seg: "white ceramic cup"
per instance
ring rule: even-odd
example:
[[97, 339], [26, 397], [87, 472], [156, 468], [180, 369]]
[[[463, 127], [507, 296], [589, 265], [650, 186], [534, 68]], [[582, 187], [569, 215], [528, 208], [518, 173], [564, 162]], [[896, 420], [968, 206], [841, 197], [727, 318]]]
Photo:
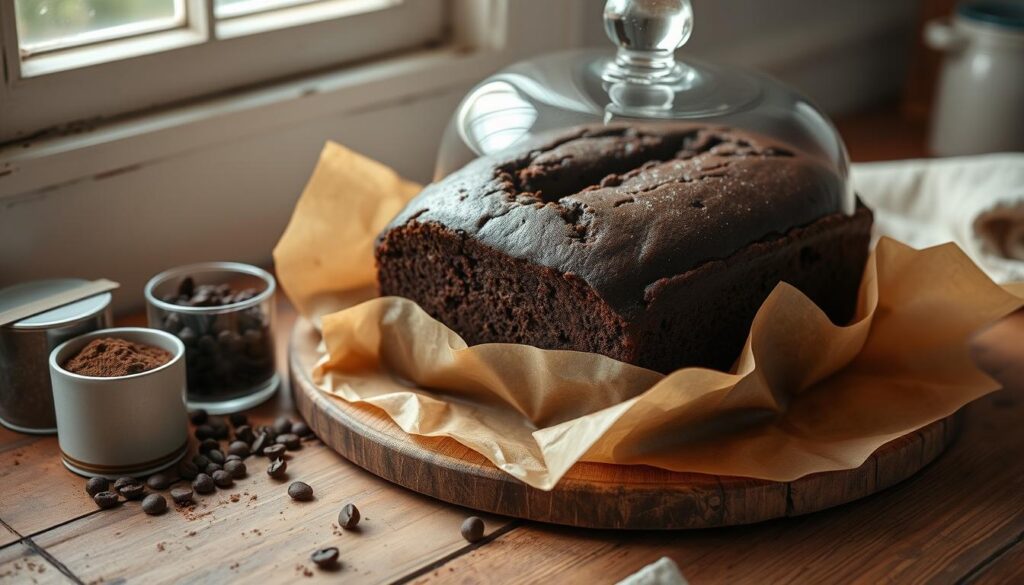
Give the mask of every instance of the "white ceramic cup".
[[[72, 339], [56, 347], [50, 354], [49, 364], [56, 416], [58, 437], [63, 463], [70, 470], [83, 476], [102, 476], [110, 478], [147, 475], [173, 465], [185, 455], [188, 445], [184, 345], [176, 336], [158, 330], [143, 328], [113, 328], [95, 331]], [[91, 341], [105, 336], [161, 348], [171, 353], [173, 359], [160, 367], [137, 374], [114, 377], [95, 377], [79, 375], [66, 370], [61, 366]]]

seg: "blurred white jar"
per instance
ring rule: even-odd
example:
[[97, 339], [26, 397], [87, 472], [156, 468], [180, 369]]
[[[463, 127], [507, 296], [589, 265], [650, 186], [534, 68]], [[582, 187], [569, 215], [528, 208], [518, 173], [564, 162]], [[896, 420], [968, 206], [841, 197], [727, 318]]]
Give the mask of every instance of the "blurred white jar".
[[929, 147], [934, 155], [945, 156], [1024, 150], [1024, 2], [1005, 0], [973, 0], [960, 3], [951, 21], [937, 20], [929, 22], [924, 31], [926, 45], [945, 53], [932, 119]]

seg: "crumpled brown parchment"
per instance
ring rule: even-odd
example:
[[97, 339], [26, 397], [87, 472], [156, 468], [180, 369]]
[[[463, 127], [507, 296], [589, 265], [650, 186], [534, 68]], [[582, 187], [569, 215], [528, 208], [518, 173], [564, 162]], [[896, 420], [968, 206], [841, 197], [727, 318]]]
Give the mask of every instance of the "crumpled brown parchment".
[[624, 464], [645, 464], [672, 470], [788, 481], [811, 473], [857, 467], [882, 444], [945, 417], [999, 386], [974, 366], [966, 344], [975, 331], [1024, 305], [1024, 300], [992, 282], [952, 243], [920, 251], [883, 237], [868, 260], [855, 319], [848, 326], [835, 326], [809, 299], [789, 285], [779, 284], [758, 312], [745, 347], [732, 373], [689, 367], [667, 376], [591, 353], [543, 350], [514, 343], [471, 346], [408, 300], [396, 297], [374, 298], [352, 306], [353, 300], [366, 298], [374, 283], [372, 248], [374, 236], [417, 190], [384, 166], [329, 143], [275, 252], [279, 280], [303, 316], [321, 323], [326, 352], [313, 373], [320, 390], [340, 400], [370, 404], [383, 410], [408, 434], [450, 437], [483, 455], [501, 469], [532, 486], [549, 490], [579, 460]]

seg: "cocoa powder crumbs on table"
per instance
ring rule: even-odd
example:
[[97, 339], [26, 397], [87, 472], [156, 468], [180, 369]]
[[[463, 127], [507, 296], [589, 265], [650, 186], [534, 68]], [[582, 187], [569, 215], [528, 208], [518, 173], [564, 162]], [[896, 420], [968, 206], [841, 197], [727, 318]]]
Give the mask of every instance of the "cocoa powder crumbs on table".
[[172, 359], [171, 353], [161, 348], [136, 343], [113, 337], [106, 337], [92, 340], [74, 356], [62, 365], [65, 370], [79, 375], [95, 377], [112, 377], [136, 374], [160, 367]]

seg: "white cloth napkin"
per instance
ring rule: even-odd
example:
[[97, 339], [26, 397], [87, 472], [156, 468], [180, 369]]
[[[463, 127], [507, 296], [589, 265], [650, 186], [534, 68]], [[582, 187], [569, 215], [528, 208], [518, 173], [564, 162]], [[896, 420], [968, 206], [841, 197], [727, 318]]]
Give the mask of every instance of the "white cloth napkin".
[[659, 560], [642, 568], [637, 572], [618, 582], [616, 585], [688, 585], [687, 581], [682, 574], [674, 561], [667, 557], [661, 557]]
[[1003, 153], [968, 157], [852, 164], [852, 184], [860, 197], [875, 212], [875, 237], [887, 235], [918, 248], [927, 247], [950, 241], [957, 243], [994, 281], [1001, 283], [1024, 281], [1024, 153]]

